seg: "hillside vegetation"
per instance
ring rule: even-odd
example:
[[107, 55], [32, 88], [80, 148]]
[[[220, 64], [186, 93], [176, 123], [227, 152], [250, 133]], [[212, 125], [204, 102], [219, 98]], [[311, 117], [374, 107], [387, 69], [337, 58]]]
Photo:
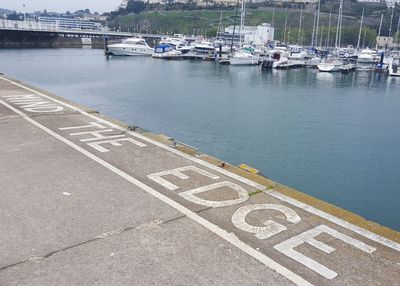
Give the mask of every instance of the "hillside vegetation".
[[[211, 10], [169, 11], [145, 11], [139, 14], [133, 14], [116, 16], [110, 24], [113, 28], [126, 31], [168, 34], [179, 33], [187, 35], [202, 35], [210, 37], [216, 36], [220, 21], [221, 13], [222, 17], [221, 26], [226, 27], [234, 24], [235, 8], [228, 10], [219, 11], [215, 9]], [[287, 43], [310, 45], [311, 39], [314, 16], [314, 9], [308, 9], [303, 11], [303, 15], [301, 35], [299, 37], [299, 29], [300, 9], [295, 9], [275, 8], [273, 13], [272, 7], [264, 7], [256, 9], [247, 9], [245, 25], [258, 25], [262, 23], [273, 23], [275, 30], [275, 40], [286, 40]], [[377, 6], [383, 9], [378, 14], [376, 10], [366, 11], [366, 16], [364, 20], [364, 27], [362, 32], [361, 41], [366, 46], [373, 46], [378, 32], [381, 12], [385, 14], [381, 35], [388, 35], [390, 16], [391, 11], [381, 6]], [[356, 45], [358, 37], [360, 24], [361, 11], [355, 12], [347, 7], [344, 14], [343, 21], [342, 44]], [[321, 42], [321, 31], [322, 33], [322, 44], [327, 45], [329, 26], [329, 12], [325, 12], [329, 8], [335, 11], [337, 6], [325, 6], [321, 13], [320, 22], [320, 32], [317, 40]], [[329, 40], [329, 44], [333, 46], [336, 36], [337, 14], [332, 13]], [[396, 10], [392, 26], [392, 33], [396, 33], [398, 15]], [[287, 18], [286, 33], [285, 32], [285, 22]], [[351, 15], [347, 16], [346, 11]]]

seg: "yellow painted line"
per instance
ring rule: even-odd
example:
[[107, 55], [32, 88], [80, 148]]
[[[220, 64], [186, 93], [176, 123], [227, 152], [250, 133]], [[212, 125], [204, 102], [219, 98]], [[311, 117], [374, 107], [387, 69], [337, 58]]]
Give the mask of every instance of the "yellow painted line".
[[260, 171], [256, 169], [245, 164], [241, 164], [240, 166], [239, 164], [239, 168], [240, 168], [248, 172], [253, 174], [257, 174], [261, 172]]

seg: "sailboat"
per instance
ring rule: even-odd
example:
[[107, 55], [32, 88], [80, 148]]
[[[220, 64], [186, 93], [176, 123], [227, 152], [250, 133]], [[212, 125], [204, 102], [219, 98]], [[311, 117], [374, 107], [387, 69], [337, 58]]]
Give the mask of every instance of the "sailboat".
[[258, 65], [259, 63], [259, 57], [253, 54], [253, 49], [248, 47], [246, 49], [244, 46], [244, 33], [245, 9], [245, 0], [242, 0], [241, 5], [241, 20], [239, 32], [240, 42], [240, 47], [239, 51], [235, 52], [230, 59], [230, 64], [233, 65]]

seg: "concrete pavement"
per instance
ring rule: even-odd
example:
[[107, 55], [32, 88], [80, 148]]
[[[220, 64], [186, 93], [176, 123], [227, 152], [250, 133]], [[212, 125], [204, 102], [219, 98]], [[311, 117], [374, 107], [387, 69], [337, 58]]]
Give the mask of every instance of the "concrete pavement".
[[0, 285], [266, 285], [400, 285], [400, 234], [362, 220], [359, 224], [349, 215], [338, 216], [339, 209], [319, 207], [312, 200], [255, 175], [244, 176], [240, 171], [228, 165], [223, 168], [206, 156], [192, 156], [185, 146], [170, 147], [168, 140], [138, 130], [130, 131], [123, 125], [85, 108], [10, 79], [0, 77], [0, 184], [2, 199], [0, 203]]

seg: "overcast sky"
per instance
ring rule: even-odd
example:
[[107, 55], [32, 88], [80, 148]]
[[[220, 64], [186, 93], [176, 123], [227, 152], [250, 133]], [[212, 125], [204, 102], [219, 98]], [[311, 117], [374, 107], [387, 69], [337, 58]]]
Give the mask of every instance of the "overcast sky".
[[23, 4], [25, 3], [27, 12], [30, 12], [47, 9], [47, 11], [63, 12], [70, 11], [72, 12], [77, 10], [89, 8], [93, 12], [108, 12], [115, 9], [123, 0], [0, 0], [0, 8], [3, 8], [12, 10], [23, 11]]

